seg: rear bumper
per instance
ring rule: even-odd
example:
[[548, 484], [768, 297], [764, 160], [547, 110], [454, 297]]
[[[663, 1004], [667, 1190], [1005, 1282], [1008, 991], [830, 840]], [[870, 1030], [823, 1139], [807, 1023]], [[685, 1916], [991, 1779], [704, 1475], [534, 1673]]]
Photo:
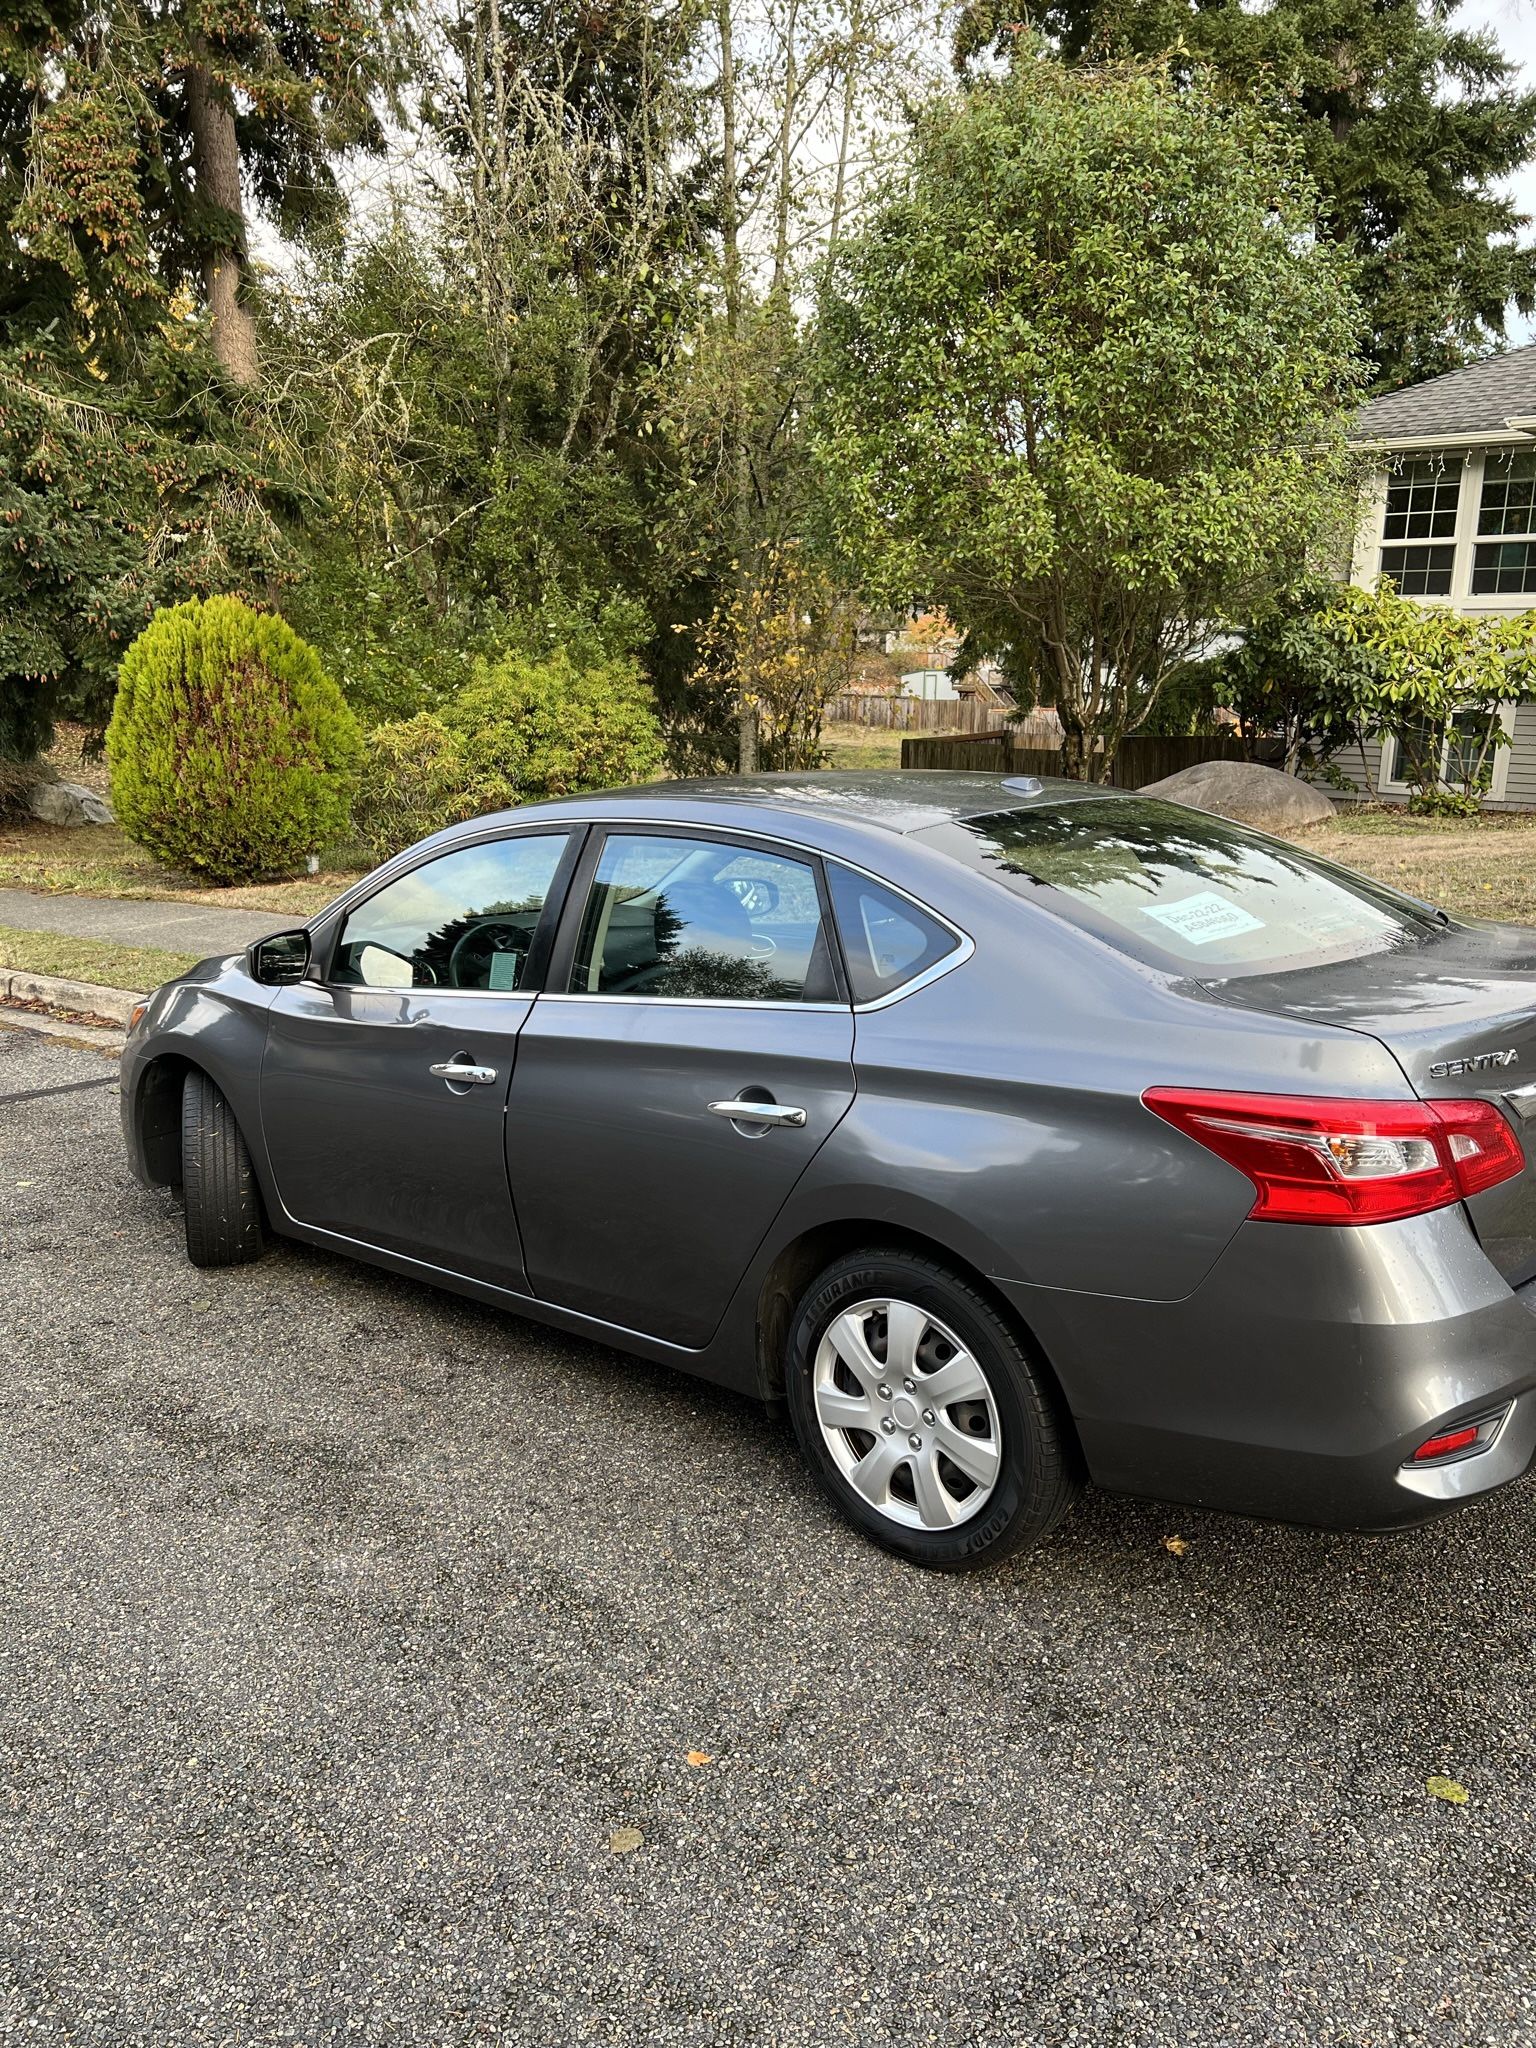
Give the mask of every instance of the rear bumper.
[[[1246, 1223], [1198, 1291], [1180, 1303], [1159, 1303], [1064, 1294], [1029, 1286], [1006, 1289], [1056, 1365], [1092, 1478], [1107, 1488], [1252, 1515], [1337, 1528], [1382, 1530], [1425, 1521], [1521, 1476], [1536, 1453], [1536, 1282], [1512, 1291], [1484, 1255], [1459, 1207], [1402, 1222], [1354, 1230]], [[1490, 1448], [1452, 1462], [1413, 1467], [1411, 1454], [1431, 1433], [1508, 1405], [1508, 1417]]]

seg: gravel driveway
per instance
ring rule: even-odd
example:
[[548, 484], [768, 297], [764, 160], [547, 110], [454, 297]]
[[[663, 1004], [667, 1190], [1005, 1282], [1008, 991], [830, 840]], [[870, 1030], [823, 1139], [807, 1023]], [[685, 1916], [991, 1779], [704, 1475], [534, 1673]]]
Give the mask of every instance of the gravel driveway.
[[[735, 1398], [358, 1267], [290, 1247], [233, 1276], [187, 1267], [172, 1206], [135, 1188], [119, 1160], [116, 1096], [101, 1058], [0, 1030], [0, 1770], [0, 2040], [449, 2048], [452, 2043], [1094, 2044], [1094, 2048], [1536, 2042], [1533, 1492], [1523, 1487], [1419, 1534], [1367, 1543], [1089, 1495], [1049, 1548], [981, 1581], [919, 1574], [862, 1545], [817, 1501], [784, 1430]], [[1427, 1797], [1425, 1778], [1444, 1773], [1470, 1792], [1462, 1807]]]

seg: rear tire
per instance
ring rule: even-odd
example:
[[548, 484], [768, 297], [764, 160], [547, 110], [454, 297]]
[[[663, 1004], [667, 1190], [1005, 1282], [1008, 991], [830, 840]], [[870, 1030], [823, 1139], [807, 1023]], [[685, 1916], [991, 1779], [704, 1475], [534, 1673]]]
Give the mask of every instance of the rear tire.
[[185, 1076], [182, 1099], [181, 1146], [187, 1256], [194, 1266], [206, 1268], [236, 1265], [261, 1258], [265, 1248], [261, 1200], [248, 1150], [227, 1099], [207, 1075], [194, 1069]]
[[1075, 1446], [1048, 1377], [1018, 1332], [970, 1282], [928, 1258], [893, 1248], [845, 1256], [820, 1275], [800, 1303], [788, 1340], [785, 1377], [788, 1406], [803, 1453], [826, 1495], [863, 1534], [911, 1562], [937, 1569], [966, 1570], [990, 1566], [1043, 1539], [1058, 1524], [1078, 1491]]

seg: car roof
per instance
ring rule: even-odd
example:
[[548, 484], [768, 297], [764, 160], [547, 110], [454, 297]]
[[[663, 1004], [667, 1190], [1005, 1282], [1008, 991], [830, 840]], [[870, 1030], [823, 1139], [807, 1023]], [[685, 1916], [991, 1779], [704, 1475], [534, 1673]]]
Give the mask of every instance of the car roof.
[[611, 817], [618, 811], [717, 803], [882, 830], [902, 836], [992, 812], [1120, 794], [1105, 787], [1056, 778], [973, 774], [965, 771], [897, 770], [860, 773], [813, 771], [675, 779], [561, 800], [560, 812], [600, 811]]

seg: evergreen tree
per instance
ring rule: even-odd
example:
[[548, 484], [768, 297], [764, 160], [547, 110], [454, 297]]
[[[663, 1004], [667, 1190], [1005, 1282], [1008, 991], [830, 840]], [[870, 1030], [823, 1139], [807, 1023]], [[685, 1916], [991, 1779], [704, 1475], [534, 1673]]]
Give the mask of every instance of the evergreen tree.
[[[1375, 389], [1384, 390], [1440, 373], [1485, 353], [1504, 339], [1509, 305], [1528, 315], [1536, 308], [1536, 253], [1517, 239], [1528, 223], [1499, 187], [1536, 152], [1536, 94], [1518, 89], [1516, 68], [1488, 31], [1456, 26], [1459, 0], [1269, 0], [1255, 9], [1220, 0], [1049, 0], [1036, 21], [1063, 56], [1079, 61], [1118, 55], [1167, 56], [1178, 73], [1206, 65], [1229, 90], [1257, 97], [1298, 132], [1306, 164], [1322, 195], [1321, 226], [1351, 252], [1370, 327]], [[1013, 0], [973, 0], [962, 15], [955, 46], [956, 65], [967, 71], [985, 51], [1010, 54], [1019, 41]]]
[[335, 223], [343, 206], [333, 167], [340, 152], [377, 146], [382, 137], [374, 98], [396, 76], [398, 0], [29, 0], [0, 31], [0, 318], [83, 329], [92, 348], [111, 354], [150, 327], [169, 294], [190, 283], [208, 309], [213, 346], [229, 375], [248, 384], [257, 374], [256, 333], [244, 293], [247, 252], [246, 194], [287, 235], [313, 236]]

